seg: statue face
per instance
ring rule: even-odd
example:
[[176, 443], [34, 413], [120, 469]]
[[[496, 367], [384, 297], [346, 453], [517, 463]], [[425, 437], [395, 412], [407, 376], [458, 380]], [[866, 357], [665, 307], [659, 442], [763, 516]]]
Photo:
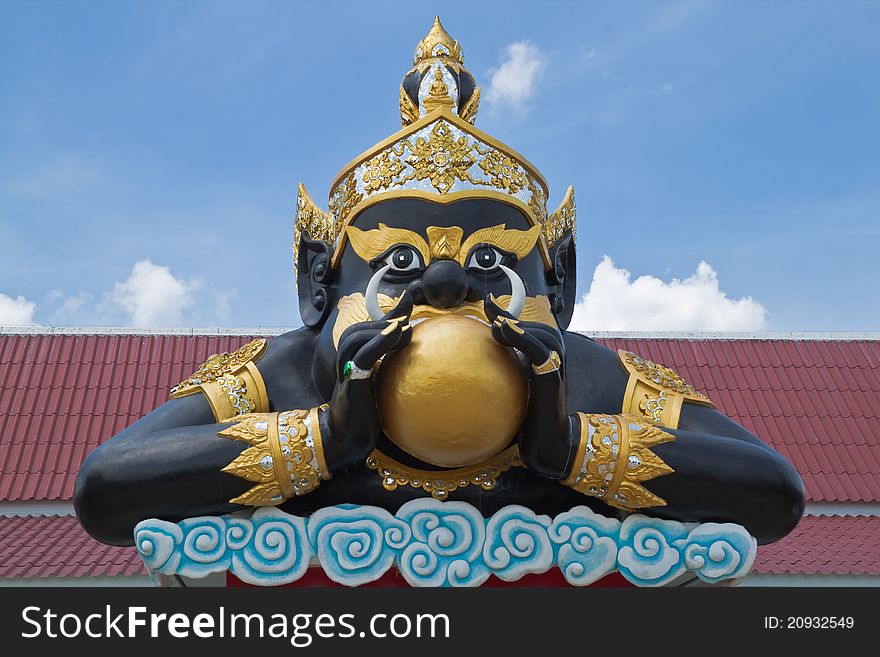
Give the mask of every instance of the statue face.
[[446, 313], [462, 314], [485, 318], [482, 308], [485, 297], [492, 293], [504, 308], [510, 303], [516, 276], [524, 288], [525, 298], [520, 317], [525, 320], [542, 322], [557, 328], [549, 304], [544, 260], [538, 247], [540, 227], [534, 227], [518, 209], [503, 202], [489, 199], [465, 199], [446, 204], [413, 198], [389, 199], [365, 209], [348, 230], [333, 285], [334, 307], [322, 328], [320, 346], [326, 366], [332, 367], [333, 353], [343, 331], [353, 323], [370, 320], [367, 298], [371, 280], [379, 308], [386, 312], [408, 288], [415, 303], [412, 319]]
[[[365, 294], [372, 279], [380, 269], [388, 268], [378, 281], [378, 293], [397, 300], [407, 288], [411, 291], [416, 305], [451, 311], [464, 305], [480, 304], [489, 293], [501, 298], [512, 294], [511, 278], [502, 269], [502, 265], [513, 271], [523, 284], [527, 298], [546, 297], [547, 293], [544, 262], [537, 246], [541, 228], [533, 226], [514, 206], [488, 199], [470, 199], [444, 204], [419, 199], [401, 198], [386, 201], [365, 209], [348, 230], [347, 241], [339, 263], [335, 299], [340, 300], [350, 295]], [[337, 319], [331, 314], [329, 325]]]

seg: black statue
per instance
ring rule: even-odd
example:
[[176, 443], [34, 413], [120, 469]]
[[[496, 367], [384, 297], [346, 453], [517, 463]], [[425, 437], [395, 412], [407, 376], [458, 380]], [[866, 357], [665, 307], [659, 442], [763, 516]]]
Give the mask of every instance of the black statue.
[[300, 188], [294, 249], [303, 328], [214, 357], [172, 392], [172, 399], [101, 446], [82, 464], [74, 501], [79, 519], [90, 534], [107, 544], [132, 545], [135, 523], [150, 517], [172, 520], [231, 512], [248, 506], [275, 505], [298, 516], [339, 503], [369, 504], [394, 511], [408, 500], [425, 496], [470, 502], [487, 517], [505, 505], [520, 504], [550, 516], [580, 504], [614, 517], [633, 511], [667, 519], [740, 523], [761, 543], [776, 541], [794, 528], [804, 509], [803, 484], [793, 467], [761, 440], [725, 416], [673, 371], [625, 352], [616, 353], [579, 334], [566, 331], [575, 302], [574, 198], [570, 188], [559, 210], [547, 215], [545, 181], [523, 157], [473, 127], [480, 91], [464, 67], [459, 46], [437, 22], [418, 48], [415, 64], [399, 89], [403, 129], [355, 160], [333, 183], [330, 213], [322, 212]]

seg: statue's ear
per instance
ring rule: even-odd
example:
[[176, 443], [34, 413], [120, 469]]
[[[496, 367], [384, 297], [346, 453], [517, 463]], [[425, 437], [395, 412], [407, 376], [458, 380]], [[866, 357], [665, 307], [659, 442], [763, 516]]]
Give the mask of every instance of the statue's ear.
[[300, 312], [303, 323], [309, 327], [320, 326], [326, 319], [332, 307], [332, 283], [335, 273], [330, 264], [333, 246], [322, 240], [311, 240], [304, 230], [299, 236], [298, 254], [296, 268]]
[[576, 298], [576, 252], [573, 232], [569, 229], [559, 238], [554, 242], [549, 251], [551, 267], [546, 274], [551, 308], [561, 329], [566, 330], [572, 317]]

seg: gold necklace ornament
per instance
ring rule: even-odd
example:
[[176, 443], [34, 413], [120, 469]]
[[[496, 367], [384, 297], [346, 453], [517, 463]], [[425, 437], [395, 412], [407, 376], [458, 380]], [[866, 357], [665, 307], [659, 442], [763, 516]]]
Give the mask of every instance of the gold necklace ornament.
[[517, 446], [512, 446], [482, 463], [466, 467], [449, 470], [429, 471], [405, 465], [375, 449], [366, 460], [367, 467], [377, 473], [382, 479], [382, 486], [389, 491], [395, 490], [400, 486], [408, 486], [428, 492], [436, 499], [443, 500], [447, 499], [450, 492], [469, 486], [477, 486], [486, 491], [494, 489], [501, 474], [513, 467], [522, 467], [522, 463]]

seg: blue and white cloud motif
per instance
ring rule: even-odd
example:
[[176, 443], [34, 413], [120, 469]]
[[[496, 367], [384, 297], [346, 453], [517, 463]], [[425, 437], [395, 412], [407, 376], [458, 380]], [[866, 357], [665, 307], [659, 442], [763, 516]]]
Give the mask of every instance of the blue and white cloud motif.
[[357, 586], [376, 580], [389, 570], [396, 556], [394, 548], [405, 546], [411, 534], [409, 525], [394, 517], [386, 510], [376, 507], [324, 507], [308, 518], [308, 533], [311, 546], [325, 572], [333, 581], [350, 586]]
[[568, 583], [577, 586], [586, 586], [615, 570], [618, 554], [617, 540], [621, 523], [617, 520], [601, 516], [584, 506], [578, 506], [557, 516], [549, 529], [549, 536], [557, 547], [556, 562]]
[[190, 577], [203, 577], [220, 569], [228, 569], [230, 562], [230, 553], [227, 549], [226, 535], [226, 524], [223, 518], [213, 517], [188, 518], [180, 522], [179, 527], [183, 534], [182, 551], [182, 556], [178, 570], [178, 574]]
[[229, 571], [245, 582], [260, 585], [277, 585], [293, 582], [300, 578], [309, 566], [311, 551], [305, 528], [305, 520], [270, 507], [256, 509], [251, 518], [245, 519], [230, 516], [189, 518], [178, 524], [154, 519], [143, 521], [134, 528], [135, 544], [150, 572], [166, 575], [176, 574], [191, 577], [203, 577], [211, 573]]
[[662, 586], [670, 582], [685, 572], [684, 556], [681, 550], [686, 540], [687, 530], [683, 524], [673, 521], [660, 521], [640, 515], [633, 515], [626, 518], [621, 525], [619, 542], [618, 567], [622, 575], [631, 582], [640, 586]]
[[395, 515], [408, 524], [412, 531], [412, 540], [399, 555], [397, 562], [398, 568], [410, 586], [480, 586], [488, 577], [490, 572], [483, 563], [481, 554], [485, 538], [485, 520], [476, 508], [463, 502], [441, 502], [428, 497], [405, 503]]
[[684, 552], [687, 568], [692, 571], [702, 580], [712, 584], [725, 580], [743, 578], [751, 570], [756, 554], [757, 540], [751, 536], [741, 526], [730, 524], [704, 523], [690, 532]]
[[295, 581], [303, 575], [309, 566], [311, 555], [311, 550], [306, 531], [304, 519], [287, 514], [272, 507], [263, 507], [256, 510], [251, 517], [253, 532], [248, 542], [240, 549], [232, 552], [230, 571], [243, 581], [252, 584], [262, 584], [277, 585]]
[[394, 515], [379, 507], [346, 505], [323, 508], [305, 519], [271, 508], [260, 508], [250, 516], [196, 517], [177, 523], [149, 519], [135, 527], [135, 544], [149, 570], [154, 574], [198, 577], [227, 570], [246, 582], [261, 585], [279, 585], [297, 581], [315, 561], [333, 581], [352, 587], [370, 583], [395, 567], [412, 587], [479, 586], [493, 575], [509, 582], [558, 567], [570, 585], [587, 586], [616, 569], [636, 586], [664, 586], [689, 571], [710, 584], [743, 578], [750, 571], [756, 554], [756, 541], [740, 525], [711, 523], [689, 527], [677, 522], [630, 514], [623, 522], [596, 514], [586, 506], [577, 506], [551, 519], [518, 505], [507, 506], [486, 519], [470, 504], [423, 498], [406, 503]]
[[141, 523], [135, 528], [135, 544], [146, 567], [151, 572], [166, 575], [178, 574], [181, 554], [180, 548], [183, 541], [183, 531], [178, 525], [158, 520], [149, 520]]
[[552, 566], [554, 561], [554, 552], [548, 532], [551, 522], [547, 515], [537, 516], [528, 508], [516, 505], [503, 508], [488, 520], [486, 530], [486, 539], [482, 552], [484, 562], [496, 576], [506, 581], [516, 581], [526, 574], [547, 572]]

